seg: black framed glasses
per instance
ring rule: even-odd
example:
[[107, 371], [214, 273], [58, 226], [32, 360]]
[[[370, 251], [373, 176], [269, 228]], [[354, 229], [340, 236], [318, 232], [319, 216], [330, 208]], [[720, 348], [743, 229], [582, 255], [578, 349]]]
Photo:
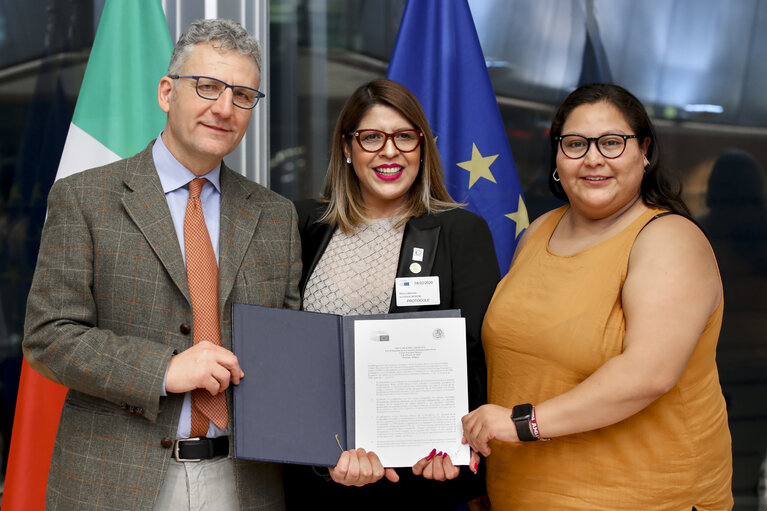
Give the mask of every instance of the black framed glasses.
[[611, 159], [617, 158], [621, 156], [625, 150], [628, 139], [636, 139], [638, 135], [610, 134], [605, 134], [599, 137], [585, 137], [580, 135], [566, 134], [554, 138], [559, 142], [560, 148], [565, 156], [571, 159], [578, 159], [584, 157], [589, 150], [592, 142], [594, 142], [600, 154], [606, 158]]
[[253, 109], [261, 98], [265, 97], [265, 94], [256, 89], [244, 86], [235, 85], [231, 85], [215, 78], [197, 75], [168, 75], [172, 79], [193, 79], [196, 83], [195, 85], [198, 96], [207, 100], [217, 100], [224, 92], [228, 88], [232, 89], [232, 101], [235, 106], [244, 109]]
[[350, 134], [355, 138], [362, 149], [367, 152], [378, 152], [384, 147], [388, 139], [392, 140], [396, 148], [401, 152], [407, 153], [415, 150], [420, 144], [423, 137], [422, 131], [418, 129], [405, 129], [396, 131], [392, 133], [388, 133], [378, 130], [368, 129], [358, 130]]

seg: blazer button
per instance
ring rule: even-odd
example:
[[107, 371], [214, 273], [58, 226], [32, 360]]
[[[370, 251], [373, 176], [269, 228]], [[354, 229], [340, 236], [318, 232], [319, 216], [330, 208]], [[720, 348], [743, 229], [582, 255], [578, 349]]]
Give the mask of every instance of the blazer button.
[[186, 335], [190, 334], [191, 330], [191, 328], [188, 324], [184, 323], [179, 326], [179, 330], [181, 334]]
[[170, 449], [171, 448], [173, 444], [173, 440], [172, 439], [168, 437], [164, 437], [160, 442], [161, 446], [166, 449]]

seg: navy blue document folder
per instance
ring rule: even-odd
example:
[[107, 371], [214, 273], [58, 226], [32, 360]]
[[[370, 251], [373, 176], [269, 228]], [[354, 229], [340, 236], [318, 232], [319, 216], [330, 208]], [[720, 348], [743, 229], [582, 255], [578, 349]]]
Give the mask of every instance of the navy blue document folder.
[[233, 350], [246, 376], [234, 388], [234, 436], [235, 458], [324, 466], [335, 466], [342, 451], [354, 446], [354, 320], [399, 319], [414, 317], [460, 317], [460, 310], [447, 310], [364, 316], [343, 316], [235, 303], [232, 308]]

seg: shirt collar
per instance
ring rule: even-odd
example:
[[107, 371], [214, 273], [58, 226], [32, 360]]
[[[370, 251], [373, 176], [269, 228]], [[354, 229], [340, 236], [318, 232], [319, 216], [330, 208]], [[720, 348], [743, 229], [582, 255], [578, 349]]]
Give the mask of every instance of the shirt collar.
[[162, 139], [162, 132], [158, 136], [152, 150], [153, 158], [161, 183], [163, 190], [165, 194], [169, 193], [185, 186], [194, 179], [198, 177], [204, 177], [212, 184], [219, 193], [221, 192], [220, 185], [220, 178], [221, 162], [209, 172], [202, 176], [197, 176], [181, 164], [172, 154], [165, 145]]

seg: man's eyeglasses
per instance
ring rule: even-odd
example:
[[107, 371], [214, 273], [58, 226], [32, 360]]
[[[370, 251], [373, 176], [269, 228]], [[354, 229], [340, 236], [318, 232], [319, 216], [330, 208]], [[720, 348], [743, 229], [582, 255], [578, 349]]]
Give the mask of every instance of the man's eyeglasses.
[[370, 129], [356, 131], [350, 134], [355, 138], [362, 149], [367, 152], [378, 152], [384, 147], [388, 139], [391, 138], [396, 148], [400, 151], [406, 153], [414, 151], [419, 145], [423, 137], [421, 130], [415, 129], [409, 129], [399, 130], [392, 133], [387, 133], [382, 131]]
[[228, 88], [232, 89], [233, 94], [232, 99], [233, 104], [238, 107], [244, 109], [253, 109], [261, 98], [265, 97], [265, 94], [256, 89], [244, 86], [235, 85], [231, 85], [212, 77], [193, 75], [184, 76], [176, 75], [170, 75], [169, 78], [174, 79], [192, 79], [196, 81], [196, 93], [202, 98], [208, 100], [217, 100], [224, 92]]
[[578, 135], [571, 135], [569, 134], [556, 137], [562, 151], [565, 156], [571, 159], [578, 159], [584, 157], [590, 148], [591, 143], [595, 142], [597, 149], [605, 158], [612, 159], [620, 157], [625, 150], [628, 139], [635, 139], [638, 135], [606, 134], [599, 137], [585, 137]]

